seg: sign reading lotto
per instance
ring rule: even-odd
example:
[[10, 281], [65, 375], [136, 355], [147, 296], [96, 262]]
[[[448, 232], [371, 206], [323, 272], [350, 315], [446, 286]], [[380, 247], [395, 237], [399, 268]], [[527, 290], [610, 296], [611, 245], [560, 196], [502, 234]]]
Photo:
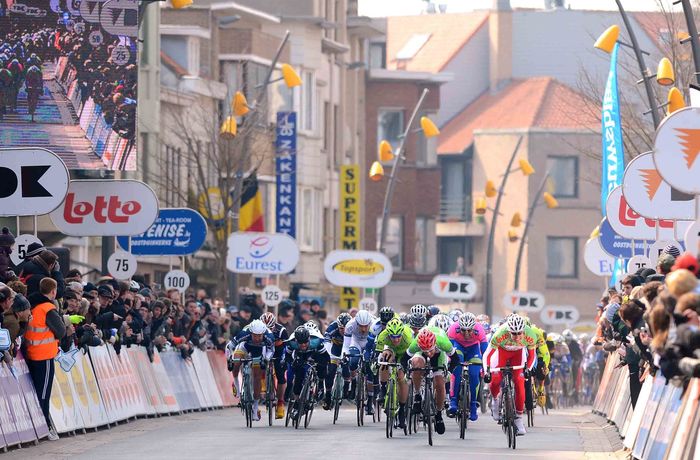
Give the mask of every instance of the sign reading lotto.
[[514, 312], [540, 312], [544, 306], [545, 300], [543, 294], [533, 291], [528, 292], [518, 291], [511, 291], [504, 296], [503, 303], [504, 307]]
[[693, 196], [680, 192], [663, 180], [654, 163], [652, 152], [636, 156], [626, 167], [622, 187], [622, 192], [629, 207], [642, 216], [652, 219], [685, 220], [692, 220], [695, 212]]
[[389, 260], [385, 255], [379, 252], [335, 250], [329, 253], [324, 261], [324, 273], [327, 280], [334, 286], [368, 288], [380, 288], [386, 286], [391, 280], [393, 273], [393, 269]]
[[288, 234], [291, 238], [296, 238], [296, 188], [297, 146], [297, 112], [277, 112], [276, 138], [276, 232]]
[[63, 204], [50, 213], [50, 218], [59, 231], [68, 236], [100, 236], [135, 235], [145, 232], [155, 220], [158, 214], [158, 200], [152, 189], [142, 182], [131, 180], [79, 180], [71, 181]]
[[471, 277], [465, 276], [436, 275], [431, 282], [431, 291], [436, 297], [466, 300], [473, 299], [477, 292], [477, 282]]
[[[615, 187], [610, 193], [607, 202], [606, 213], [607, 220], [614, 231], [621, 237], [633, 240], [653, 240], [657, 239], [657, 225], [658, 227], [658, 236], [662, 239], [669, 239], [674, 238], [674, 221], [668, 220], [659, 220], [659, 221], [641, 216], [627, 205], [626, 199], [623, 195], [621, 187]], [[677, 224], [677, 230], [683, 235], [691, 221], [679, 221]]]
[[207, 233], [207, 227], [204, 218], [194, 210], [187, 208], [165, 208], [160, 210], [158, 216], [151, 226], [143, 233], [132, 236], [130, 242], [128, 236], [119, 236], [117, 239], [119, 246], [135, 255], [150, 255], [181, 256], [193, 254], [203, 246]]
[[275, 233], [237, 232], [230, 235], [227, 242], [228, 251], [227, 258], [227, 269], [236, 273], [261, 274], [268, 275], [289, 273], [294, 270], [299, 260], [299, 250], [295, 239], [286, 234]]
[[[55, 152], [66, 164], [69, 169], [92, 169], [135, 170], [137, 162], [136, 122], [137, 112], [137, 77], [138, 73], [137, 40], [139, 2], [132, 0], [50, 0], [10, 0], [1, 4], [0, 44], [18, 54], [20, 68], [10, 63], [14, 55], [2, 66], [14, 75], [21, 73], [12, 85], [26, 90], [14, 92], [5, 105], [17, 108], [0, 119], [0, 146], [32, 148], [40, 144]], [[27, 37], [43, 46], [27, 47]]]
[[[360, 197], [360, 169], [358, 164], [351, 165], [342, 165], [340, 172], [340, 248], [344, 250], [358, 250], [360, 243], [360, 209], [359, 205]], [[355, 307], [360, 300], [360, 293], [358, 287], [341, 287], [340, 304], [341, 308], [349, 309]]]
[[655, 138], [653, 159], [657, 169], [664, 180], [672, 186], [683, 192], [694, 195], [700, 195], [700, 137], [700, 108], [688, 107], [677, 111], [665, 118], [657, 129]]
[[57, 208], [63, 201], [67, 192], [70, 179], [68, 170], [62, 160], [52, 152], [44, 149], [36, 148], [29, 149], [0, 149], [0, 205], [0, 216], [23, 216], [47, 214]]
[[574, 306], [546, 306], [539, 315], [543, 323], [549, 325], [562, 325], [573, 324], [579, 321], [580, 315], [578, 309]]

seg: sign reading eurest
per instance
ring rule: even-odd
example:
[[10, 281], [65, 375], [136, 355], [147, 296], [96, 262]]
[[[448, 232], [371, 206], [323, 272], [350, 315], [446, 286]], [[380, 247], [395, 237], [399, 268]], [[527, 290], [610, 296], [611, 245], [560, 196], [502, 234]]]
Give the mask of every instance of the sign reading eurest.
[[286, 234], [278, 233], [235, 232], [230, 235], [227, 242], [228, 251], [227, 258], [227, 270], [236, 273], [261, 274], [285, 274], [294, 270], [299, 260], [299, 250], [295, 239]]
[[330, 252], [324, 261], [324, 273], [327, 280], [335, 286], [342, 286], [368, 288], [381, 288], [389, 283], [393, 274], [393, 269], [389, 260], [385, 255], [379, 252], [365, 251], [354, 251], [336, 250]]

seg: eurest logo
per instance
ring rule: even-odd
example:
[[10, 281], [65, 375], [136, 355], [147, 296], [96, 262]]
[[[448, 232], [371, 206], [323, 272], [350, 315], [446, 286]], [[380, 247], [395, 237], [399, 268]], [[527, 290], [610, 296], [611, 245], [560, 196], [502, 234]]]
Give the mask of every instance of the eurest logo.
[[272, 253], [273, 247], [268, 237], [264, 236], [252, 239], [249, 246], [249, 250], [250, 256], [257, 259], [263, 258]]

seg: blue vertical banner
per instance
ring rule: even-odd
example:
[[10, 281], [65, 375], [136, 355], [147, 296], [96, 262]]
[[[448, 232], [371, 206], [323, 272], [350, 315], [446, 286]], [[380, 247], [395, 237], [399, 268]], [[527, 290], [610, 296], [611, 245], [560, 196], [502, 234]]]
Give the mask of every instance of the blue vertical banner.
[[285, 233], [296, 239], [296, 190], [297, 116], [296, 112], [277, 112], [276, 137], [276, 232]]
[[610, 69], [603, 99], [602, 110], [602, 165], [601, 188], [601, 213], [605, 216], [606, 203], [609, 194], [612, 189], [622, 184], [624, 169], [624, 155], [622, 137], [622, 128], [620, 118], [619, 100], [617, 78], [617, 60], [619, 44], [616, 43], [611, 55]]

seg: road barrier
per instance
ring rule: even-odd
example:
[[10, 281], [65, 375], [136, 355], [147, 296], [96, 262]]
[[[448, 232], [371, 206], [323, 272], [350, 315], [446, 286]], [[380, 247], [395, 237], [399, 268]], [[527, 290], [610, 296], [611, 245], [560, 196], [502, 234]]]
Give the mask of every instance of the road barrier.
[[594, 412], [604, 416], [617, 427], [620, 436], [624, 439], [623, 444], [633, 457], [640, 460], [685, 459], [692, 459], [695, 455], [698, 430], [700, 426], [700, 413], [697, 408], [700, 398], [700, 379], [691, 379], [686, 389], [667, 382], [659, 370], [655, 376], [648, 375], [644, 380], [635, 409], [632, 408], [629, 389], [629, 373], [627, 367], [617, 367], [620, 361], [618, 354], [613, 354], [608, 358], [593, 407]]
[[[230, 407], [237, 403], [231, 392], [232, 376], [227, 370], [224, 352], [195, 350], [190, 359], [185, 360], [177, 351], [159, 352], [155, 349], [152, 363], [144, 347], [122, 348], [118, 355], [111, 344], [89, 348], [87, 354], [81, 350], [74, 350], [57, 358], [50, 405], [51, 417], [58, 433], [73, 433], [97, 428], [137, 417], [176, 414], [186, 411]], [[48, 430], [25, 362], [21, 355], [15, 359], [12, 369], [0, 363], [0, 450], [15, 445], [35, 442], [47, 436]]]

